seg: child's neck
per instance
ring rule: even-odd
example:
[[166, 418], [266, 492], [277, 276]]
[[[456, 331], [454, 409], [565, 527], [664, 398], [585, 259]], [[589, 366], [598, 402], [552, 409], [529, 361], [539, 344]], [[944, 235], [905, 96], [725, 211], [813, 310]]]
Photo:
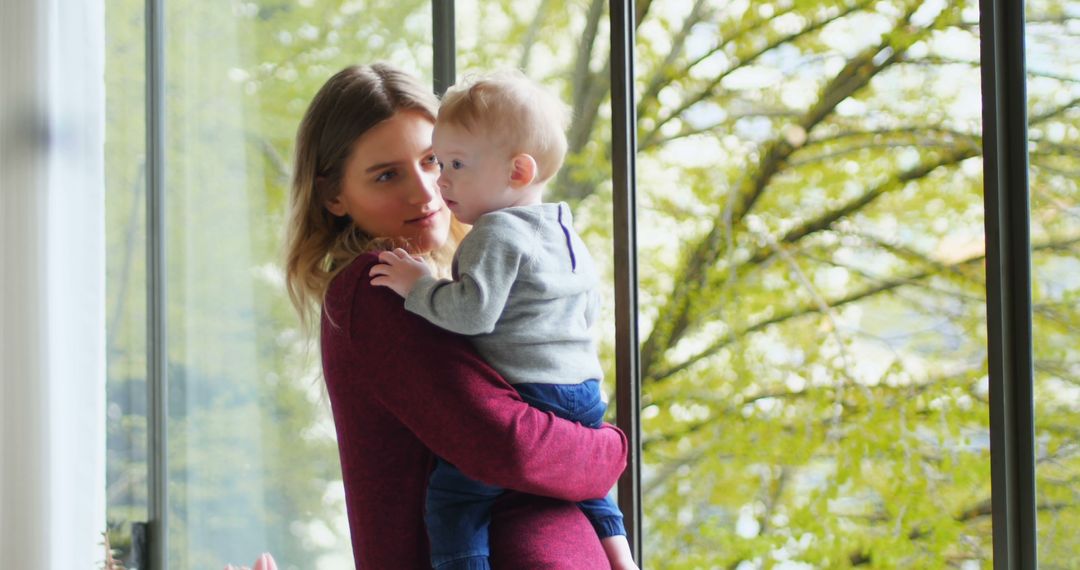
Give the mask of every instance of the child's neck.
[[518, 197], [507, 207], [524, 206], [529, 206], [541, 204], [546, 184], [534, 184], [522, 188], [516, 191]]

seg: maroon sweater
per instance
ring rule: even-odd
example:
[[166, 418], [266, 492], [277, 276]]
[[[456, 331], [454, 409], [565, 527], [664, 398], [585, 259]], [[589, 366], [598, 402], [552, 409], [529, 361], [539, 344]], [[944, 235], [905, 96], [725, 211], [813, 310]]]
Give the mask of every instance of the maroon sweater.
[[612, 426], [591, 430], [528, 406], [509, 385], [478, 357], [466, 338], [449, 333], [404, 310], [403, 300], [389, 289], [370, 285], [369, 270], [378, 258], [365, 253], [333, 279], [325, 300], [321, 336], [323, 368], [335, 421], [356, 567], [361, 570], [430, 569], [428, 544], [423, 518], [426, 487], [435, 452], [478, 480], [510, 489], [495, 505], [491, 534], [493, 568], [554, 569], [597, 569], [609, 566], [594, 530], [572, 501], [601, 497], [611, 488], [625, 467], [627, 452], [626, 436]]

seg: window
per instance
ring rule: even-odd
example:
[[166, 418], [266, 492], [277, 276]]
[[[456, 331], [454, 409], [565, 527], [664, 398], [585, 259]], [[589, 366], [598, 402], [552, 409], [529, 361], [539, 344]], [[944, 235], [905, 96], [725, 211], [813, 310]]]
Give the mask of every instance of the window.
[[[1007, 427], [991, 405], [994, 334], [987, 299], [995, 274], [984, 268], [1001, 246], [985, 237], [984, 142], [980, 4], [974, 0], [636, 2], [634, 76], [637, 148], [637, 244], [620, 242], [613, 186], [613, 120], [612, 45], [622, 39], [608, 18], [623, 2], [459, 1], [453, 5], [456, 73], [514, 65], [556, 90], [575, 110], [567, 161], [548, 198], [570, 202], [578, 228], [615, 290], [620, 286], [613, 243], [636, 251], [640, 328], [641, 496], [644, 558], [647, 568], [807, 568], [923, 566], [988, 567], [1002, 547], [994, 526], [1015, 525], [1011, 514], [991, 514], [991, 434]], [[201, 568], [245, 561], [271, 544], [282, 568], [337, 568], [350, 560], [334, 435], [311, 347], [305, 346], [283, 294], [277, 262], [295, 127], [312, 94], [331, 73], [349, 63], [386, 59], [427, 79], [434, 76], [432, 3], [340, 0], [250, 1], [151, 0], [165, 3], [163, 137], [151, 143], [163, 149], [165, 304], [168, 376], [169, 568]], [[1065, 565], [1080, 554], [1070, 532], [1078, 526], [1078, 300], [1077, 81], [1075, 2], [1027, 1], [1032, 266], [1038, 549], [1044, 567]], [[143, 3], [108, 0], [109, 508], [118, 546], [147, 512], [147, 342], [147, 245]], [[607, 299], [601, 349], [612, 400], [617, 366], [614, 294]]]

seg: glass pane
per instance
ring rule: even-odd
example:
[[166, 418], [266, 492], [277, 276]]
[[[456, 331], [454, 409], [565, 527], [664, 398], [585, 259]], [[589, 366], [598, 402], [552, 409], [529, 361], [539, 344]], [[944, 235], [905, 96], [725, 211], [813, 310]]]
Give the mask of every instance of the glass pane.
[[169, 457], [170, 467], [170, 569], [222, 568], [227, 562], [250, 564], [259, 553], [271, 550], [281, 568], [342, 568], [351, 564], [342, 485], [332, 422], [319, 373], [316, 348], [307, 345], [285, 296], [279, 259], [293, 142], [298, 123], [310, 99], [329, 76], [348, 64], [386, 60], [431, 81], [431, 8], [427, 1], [268, 0], [224, 3], [206, 0], [167, 0], [166, 5], [166, 163], [168, 351], [170, 380]]
[[614, 282], [611, 162], [611, 122], [608, 15], [606, 1], [568, 2], [553, 0], [532, 0], [525, 2], [505, 0], [456, 0], [455, 5], [456, 16], [457, 68], [459, 78], [470, 73], [516, 68], [554, 92], [572, 109], [572, 118], [568, 133], [568, 149], [564, 164], [548, 188], [544, 202], [566, 202], [572, 211], [574, 226], [587, 246], [601, 274], [600, 291], [604, 298], [600, 317], [595, 331], [605, 376], [601, 386], [609, 398], [608, 420], [614, 421], [615, 358], [614, 349]]
[[1080, 3], [1051, 0], [1033, 0], [1027, 2], [1026, 50], [1030, 164], [1033, 324], [1035, 358], [1036, 460], [1038, 555], [1041, 568], [1072, 568], [1080, 557], [1080, 544], [1075, 540], [1080, 523], [1080, 344], [1080, 152]]
[[988, 427], [978, 14], [975, 0], [724, 2], [651, 3], [638, 28], [640, 252], [643, 343], [645, 558], [650, 568], [704, 568], [989, 567], [992, 556]]
[[145, 88], [145, 49], [144, 1], [140, 0], [111, 0], [106, 3], [106, 140], [105, 157], [106, 179], [106, 312], [107, 398], [106, 500], [109, 541], [117, 559], [131, 569], [131, 523], [148, 520], [147, 508], [146, 275], [146, 213]]

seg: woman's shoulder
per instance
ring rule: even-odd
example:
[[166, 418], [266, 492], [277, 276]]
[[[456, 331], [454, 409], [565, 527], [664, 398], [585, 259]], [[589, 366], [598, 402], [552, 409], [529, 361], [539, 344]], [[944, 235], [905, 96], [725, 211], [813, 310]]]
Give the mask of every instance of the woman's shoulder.
[[378, 252], [367, 252], [359, 255], [354, 259], [334, 277], [329, 286], [323, 303], [324, 313], [331, 322], [342, 324], [349, 322], [357, 307], [366, 313], [375, 310], [400, 310], [403, 303], [391, 289], [372, 285], [369, 273], [372, 267], [378, 263]]
[[343, 268], [331, 281], [327, 294], [336, 296], [345, 294], [359, 286], [370, 286], [370, 278], [368, 274], [372, 266], [378, 263], [378, 252], [366, 252], [358, 255]]

